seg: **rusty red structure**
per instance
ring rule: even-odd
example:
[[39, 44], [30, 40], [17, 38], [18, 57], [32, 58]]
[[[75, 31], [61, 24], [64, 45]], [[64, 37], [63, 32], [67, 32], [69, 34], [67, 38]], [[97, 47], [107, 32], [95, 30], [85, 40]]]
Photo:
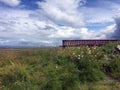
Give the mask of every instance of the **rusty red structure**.
[[111, 42], [111, 43], [115, 42], [119, 42], [120, 40], [63, 40], [62, 43], [62, 47], [66, 47], [79, 46], [101, 46]]

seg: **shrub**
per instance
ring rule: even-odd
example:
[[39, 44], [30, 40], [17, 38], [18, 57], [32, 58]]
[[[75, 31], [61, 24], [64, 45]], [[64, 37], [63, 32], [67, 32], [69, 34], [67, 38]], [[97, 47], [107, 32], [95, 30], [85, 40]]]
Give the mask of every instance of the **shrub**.
[[92, 50], [90, 50], [92, 49], [88, 47], [84, 47], [82, 48], [81, 48], [76, 52], [69, 56], [70, 61], [74, 62], [74, 63], [77, 67], [79, 71], [79, 78], [81, 82], [95, 82], [103, 79], [104, 78], [104, 74], [101, 70], [100, 66], [98, 62], [98, 60], [96, 60], [97, 58], [94, 53], [95, 53], [95, 49], [94, 51]]
[[110, 75], [115, 78], [118, 79], [120, 79], [119, 76], [120, 78], [120, 56], [117, 56], [113, 58], [113, 61], [112, 59], [109, 66], [110, 68]]
[[118, 44], [119, 43], [120, 43], [120, 42], [117, 43], [109, 43], [101, 47], [102, 51], [104, 51], [104, 53], [110, 57], [111, 57], [112, 54], [115, 48]]
[[95, 60], [91, 60], [93, 59], [88, 56], [86, 57], [83, 58], [85, 59], [79, 60], [78, 64], [78, 68], [80, 73], [79, 74], [80, 81], [84, 82], [88, 81], [89, 82], [95, 82], [100, 80], [104, 78], [104, 74], [103, 73], [100, 69], [98, 64]]
[[[81, 47], [74, 47], [62, 49], [60, 48], [52, 48], [33, 50], [22, 50], [9, 54], [12, 51], [8, 51], [9, 57], [5, 57], [7, 56], [1, 54], [0, 60], [1, 58], [0, 64], [0, 89], [5, 90], [80, 90], [80, 87], [85, 85], [85, 82], [87, 83], [96, 82], [100, 80], [104, 79], [105, 74], [108, 70], [110, 74], [110, 75], [116, 78], [119, 78], [120, 74], [120, 56], [114, 57], [112, 58], [114, 59], [109, 60], [110, 56], [109, 56], [111, 51], [107, 50], [106, 46], [100, 47], [89, 47], [85, 46]], [[94, 89], [91, 85], [90, 89]], [[89, 89], [88, 85], [87, 87], [87, 88]], [[109, 55], [107, 53], [108, 51]], [[104, 48], [105, 50], [102, 49]]]
[[46, 74], [44, 75], [48, 75], [45, 77], [47, 77], [47, 81], [42, 90], [75, 90], [79, 88], [78, 84], [79, 82], [79, 77], [77, 69], [75, 65], [73, 65], [75, 64], [69, 61], [69, 60], [65, 58], [63, 60], [62, 56], [60, 57], [59, 55], [57, 62], [55, 64], [51, 63], [47, 66], [45, 68], [45, 72]]

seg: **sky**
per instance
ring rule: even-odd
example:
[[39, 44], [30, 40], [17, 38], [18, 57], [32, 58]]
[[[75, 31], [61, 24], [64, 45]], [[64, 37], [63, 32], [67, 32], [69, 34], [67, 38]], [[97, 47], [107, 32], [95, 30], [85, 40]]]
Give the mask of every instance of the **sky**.
[[0, 0], [0, 46], [38, 46], [36, 47], [45, 46], [58, 46], [62, 44], [62, 40], [67, 39], [67, 40], [82, 39], [120, 39], [120, 0]]

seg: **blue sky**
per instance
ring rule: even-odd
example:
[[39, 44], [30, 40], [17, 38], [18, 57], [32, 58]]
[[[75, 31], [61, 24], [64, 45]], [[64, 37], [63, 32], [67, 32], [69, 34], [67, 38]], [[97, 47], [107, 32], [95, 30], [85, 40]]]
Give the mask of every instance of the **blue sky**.
[[119, 35], [120, 31], [119, 29], [120, 25], [120, 1], [118, 0], [0, 0], [0, 46], [50, 46], [54, 46], [61, 45], [62, 40], [65, 39], [119, 39], [120, 37]]

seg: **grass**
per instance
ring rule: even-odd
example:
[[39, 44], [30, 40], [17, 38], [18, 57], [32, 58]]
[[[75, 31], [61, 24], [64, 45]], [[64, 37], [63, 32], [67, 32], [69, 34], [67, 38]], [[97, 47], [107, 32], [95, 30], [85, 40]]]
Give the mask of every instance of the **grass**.
[[[8, 50], [2, 49], [0, 51], [0, 90], [120, 90], [120, 84], [119, 82], [114, 79], [118, 79], [120, 75], [119, 68], [119, 63], [117, 63], [119, 58], [115, 58], [114, 57], [112, 61], [109, 61], [109, 56], [111, 55], [105, 52], [108, 52], [106, 46], [102, 47], [75, 47], [63, 49], [61, 48], [46, 48], [26, 49], [6, 49]], [[110, 77], [111, 75], [112, 79], [108, 78], [108, 73]], [[109, 67], [111, 71], [107, 72]]]

